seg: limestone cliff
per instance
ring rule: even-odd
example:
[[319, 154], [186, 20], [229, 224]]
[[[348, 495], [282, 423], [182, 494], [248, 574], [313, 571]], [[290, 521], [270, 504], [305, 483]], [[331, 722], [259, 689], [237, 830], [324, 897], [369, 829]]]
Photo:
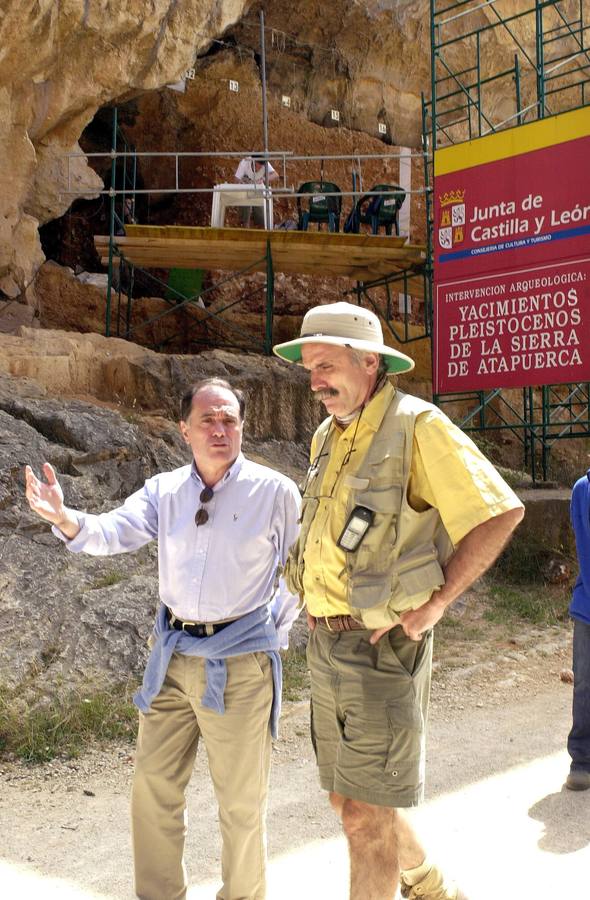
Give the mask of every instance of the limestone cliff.
[[101, 181], [80, 156], [71, 166], [69, 186], [66, 156], [79, 150], [78, 138], [99, 107], [126, 96], [155, 89], [178, 79], [194, 60], [196, 52], [238, 18], [247, 4], [246, 0], [151, 0], [122, 0], [117, 4], [101, 0], [56, 2], [52, 0], [9, 0], [0, 11], [0, 117], [3, 126], [0, 138], [0, 291], [12, 298], [27, 288], [43, 258], [37, 235], [38, 224], [60, 215], [68, 208], [74, 196], [68, 190], [87, 196], [101, 188]]
[[[3, 125], [0, 142], [0, 290], [5, 297], [23, 299], [43, 259], [37, 227], [64, 214], [75, 196], [95, 196], [102, 182], [80, 154], [79, 139], [99, 108], [141, 97], [132, 133], [143, 136], [142, 146], [167, 139], [168, 149], [246, 149], [261, 145], [259, 108], [260, 90], [259, 2], [244, 0], [123, 0], [116, 4], [102, 0], [55, 2], [51, 0], [6, 0], [0, 9], [0, 116]], [[420, 96], [430, 90], [429, 3], [425, 0], [308, 0], [294, 4], [265, 0], [271, 147], [305, 153], [323, 146], [334, 149], [334, 131], [339, 131], [336, 152], [376, 152], [382, 142], [420, 148]], [[482, 50], [481, 67], [484, 75], [513, 53], [513, 41], [501, 28], [489, 33]], [[189, 67], [195, 67], [195, 80], [184, 97], [167, 91], [158, 101], [151, 94], [178, 80]], [[487, 92], [499, 119], [511, 110], [502, 85]], [[493, 20], [494, 10], [476, 7], [469, 19], [470, 27]], [[532, 33], [528, 22], [515, 25], [522, 46], [530, 49]], [[228, 98], [227, 77], [236, 77], [242, 82], [241, 94]], [[283, 93], [291, 98], [289, 114], [280, 111]], [[318, 128], [311, 141], [303, 124], [311, 123]], [[518, 7], [518, 0], [504, 0], [505, 12]], [[340, 121], [334, 130], [331, 109], [340, 110]], [[378, 133], [378, 122], [386, 126], [385, 136]], [[522, 91], [526, 103], [528, 87], [524, 78]], [[149, 117], [157, 106], [162, 118]]]
[[153, 473], [188, 463], [187, 451], [176, 424], [179, 397], [190, 383], [209, 374], [230, 379], [247, 394], [245, 453], [254, 460], [272, 465], [298, 479], [304, 474], [311, 431], [321, 416], [320, 405], [312, 400], [303, 371], [280, 362], [213, 351], [196, 356], [165, 356], [117, 339], [22, 328], [18, 336], [4, 336], [0, 342], [0, 675], [0, 686], [21, 686], [23, 700], [68, 688], [89, 679], [96, 684], [138, 676], [146, 654], [146, 643], [158, 599], [156, 546], [113, 558], [95, 559], [69, 554], [41, 520], [29, 511], [24, 495], [24, 465], [29, 462], [37, 472], [45, 459], [53, 464], [64, 487], [67, 504], [98, 513], [117, 505]]

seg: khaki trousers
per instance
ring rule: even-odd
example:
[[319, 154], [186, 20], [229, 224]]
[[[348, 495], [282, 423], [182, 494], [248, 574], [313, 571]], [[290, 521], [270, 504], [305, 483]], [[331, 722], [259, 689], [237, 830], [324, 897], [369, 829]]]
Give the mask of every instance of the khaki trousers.
[[271, 662], [265, 653], [251, 653], [227, 659], [227, 679], [224, 715], [205, 708], [199, 702], [205, 690], [205, 663], [203, 659], [174, 653], [163, 687], [147, 714], [141, 714], [132, 795], [132, 825], [136, 895], [143, 900], [184, 900], [187, 890], [187, 879], [183, 856], [187, 825], [185, 793], [192, 771], [200, 737], [204, 742], [218, 806], [222, 843], [222, 887], [217, 895], [218, 900], [262, 900], [265, 896], [266, 839], [265, 824], [271, 749], [270, 714], [273, 694]]

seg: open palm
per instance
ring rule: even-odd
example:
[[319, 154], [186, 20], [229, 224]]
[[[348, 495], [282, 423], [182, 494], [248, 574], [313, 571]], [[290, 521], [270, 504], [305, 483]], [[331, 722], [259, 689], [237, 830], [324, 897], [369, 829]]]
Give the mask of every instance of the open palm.
[[46, 481], [42, 481], [37, 478], [30, 466], [26, 466], [25, 470], [26, 486], [26, 496], [31, 509], [40, 516], [50, 522], [57, 523], [64, 517], [64, 495], [53, 468], [49, 463], [45, 463], [42, 468]]

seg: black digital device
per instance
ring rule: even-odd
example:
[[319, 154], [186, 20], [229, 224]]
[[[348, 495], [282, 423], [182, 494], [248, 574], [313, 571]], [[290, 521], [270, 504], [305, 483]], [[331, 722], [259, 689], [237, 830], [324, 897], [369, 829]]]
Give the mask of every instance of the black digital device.
[[349, 552], [353, 552], [357, 549], [364, 537], [368, 529], [372, 525], [374, 518], [374, 512], [366, 507], [360, 506], [356, 506], [352, 511], [338, 540], [337, 545]]

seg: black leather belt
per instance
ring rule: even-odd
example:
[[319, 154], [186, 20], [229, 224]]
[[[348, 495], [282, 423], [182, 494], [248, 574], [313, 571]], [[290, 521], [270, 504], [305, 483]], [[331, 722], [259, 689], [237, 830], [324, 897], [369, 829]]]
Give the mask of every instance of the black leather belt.
[[186, 622], [177, 618], [169, 609], [168, 611], [168, 620], [172, 628], [176, 630], [183, 631], [194, 637], [201, 638], [207, 637], [217, 633], [225, 628], [232, 623], [235, 619], [230, 621], [218, 623], [204, 623]]

